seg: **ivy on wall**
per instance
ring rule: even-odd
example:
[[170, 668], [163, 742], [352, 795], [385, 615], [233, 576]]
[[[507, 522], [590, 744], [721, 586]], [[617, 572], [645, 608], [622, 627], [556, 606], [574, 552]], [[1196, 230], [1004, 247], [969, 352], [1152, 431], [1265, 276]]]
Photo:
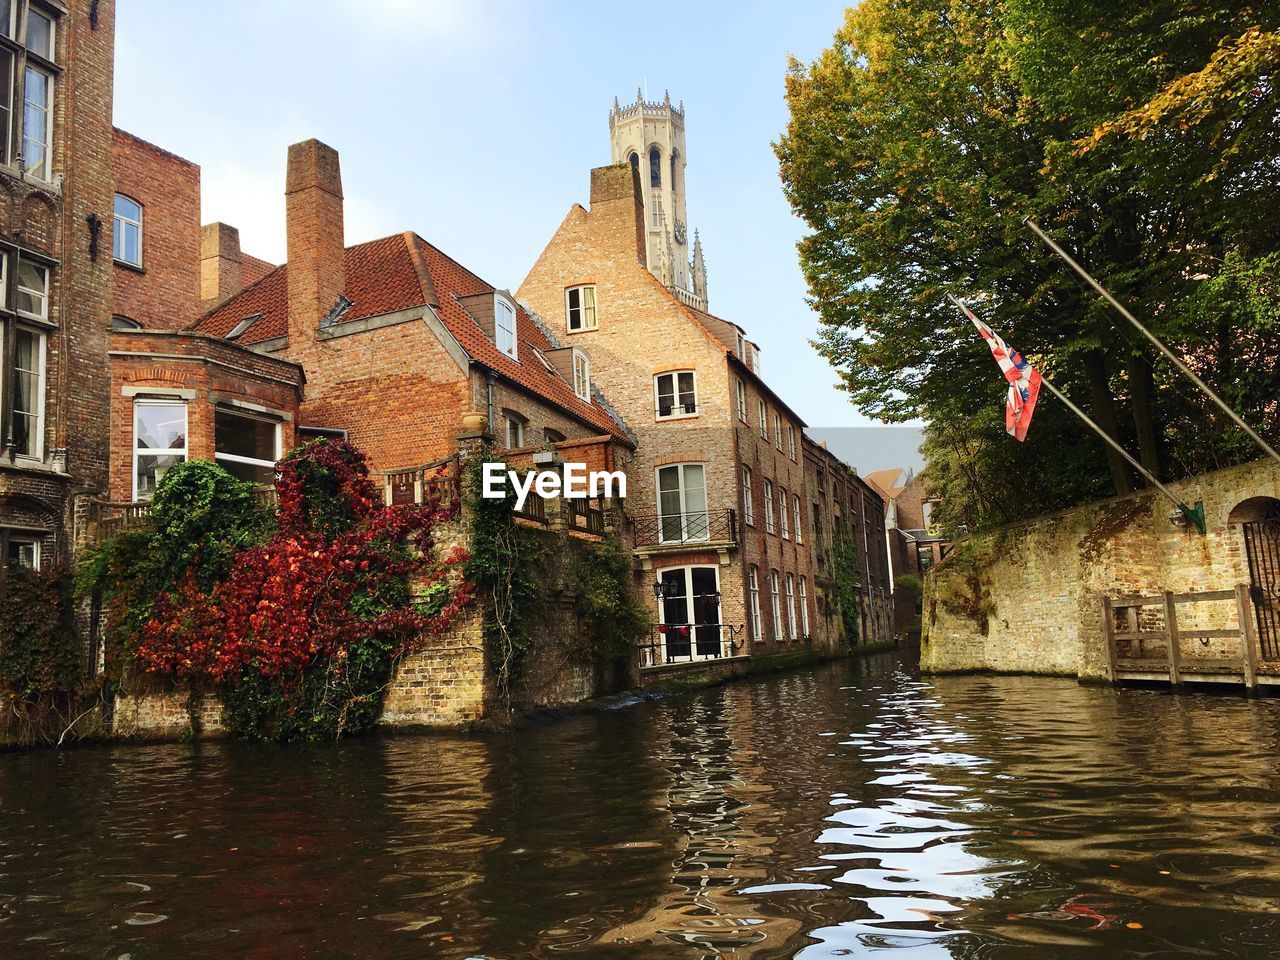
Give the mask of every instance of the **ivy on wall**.
[[847, 643], [854, 646], [860, 641], [860, 620], [859, 616], [860, 600], [857, 587], [860, 577], [856, 544], [852, 538], [838, 538], [834, 545], [834, 572], [837, 595]]
[[37, 571], [10, 561], [5, 570], [3, 587], [0, 591], [0, 689], [18, 699], [28, 701], [49, 695], [75, 692], [81, 685], [81, 650], [73, 628], [71, 579], [65, 570]]

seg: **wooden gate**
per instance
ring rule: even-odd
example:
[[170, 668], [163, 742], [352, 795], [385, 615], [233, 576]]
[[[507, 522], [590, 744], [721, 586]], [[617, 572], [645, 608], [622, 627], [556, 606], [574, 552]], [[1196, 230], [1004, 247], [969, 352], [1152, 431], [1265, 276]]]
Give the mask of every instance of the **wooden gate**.
[[1280, 518], [1273, 507], [1263, 519], [1246, 522], [1243, 527], [1250, 578], [1250, 596], [1256, 618], [1258, 636], [1263, 658], [1270, 659], [1280, 657]]

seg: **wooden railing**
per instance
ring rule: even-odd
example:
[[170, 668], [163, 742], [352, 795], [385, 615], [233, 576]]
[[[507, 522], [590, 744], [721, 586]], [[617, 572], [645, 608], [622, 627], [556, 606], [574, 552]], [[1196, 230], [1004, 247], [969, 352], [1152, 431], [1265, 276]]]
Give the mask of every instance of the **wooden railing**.
[[[1170, 684], [1177, 685], [1187, 680], [1237, 678], [1252, 690], [1257, 684], [1261, 665], [1248, 585], [1240, 584], [1233, 589], [1176, 594], [1172, 592], [1154, 595], [1126, 595], [1103, 598], [1103, 616], [1107, 645], [1109, 678], [1113, 681], [1129, 679], [1162, 679], [1166, 674]], [[1178, 607], [1194, 603], [1221, 603], [1231, 601], [1235, 606], [1235, 626], [1212, 628], [1186, 627], [1179, 624]], [[1212, 640], [1237, 641], [1240, 653], [1231, 657], [1186, 656], [1182, 647], [1183, 641], [1192, 640], [1208, 645]], [[1144, 623], [1144, 608], [1161, 608], [1154, 625]]]
[[89, 516], [92, 532], [92, 542], [100, 543], [109, 539], [128, 529], [144, 525], [150, 519], [151, 501], [116, 501], [93, 500], [90, 504]]
[[565, 502], [567, 511], [567, 521], [569, 529], [597, 536], [603, 536], [605, 531], [604, 497], [597, 496], [592, 498], [567, 498]]
[[458, 457], [454, 455], [430, 463], [412, 467], [376, 472], [382, 477], [386, 492], [387, 502], [392, 505], [437, 503], [446, 508], [457, 507], [461, 498], [461, 473]]

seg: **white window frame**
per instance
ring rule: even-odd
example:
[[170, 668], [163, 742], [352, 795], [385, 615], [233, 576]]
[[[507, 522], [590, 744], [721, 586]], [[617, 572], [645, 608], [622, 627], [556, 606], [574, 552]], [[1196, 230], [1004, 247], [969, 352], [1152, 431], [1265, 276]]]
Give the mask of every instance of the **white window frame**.
[[783, 445], [780, 413], [775, 410], [773, 415], [774, 437], [775, 446], [778, 451], [782, 451]]
[[738, 377], [736, 384], [738, 415], [739, 420], [744, 423], [748, 423], [748, 414], [746, 388], [744, 382]]
[[[36, 72], [42, 75], [47, 82], [47, 103], [39, 104], [28, 99], [28, 93], [33, 87], [24, 74], [22, 113], [22, 160], [24, 172], [48, 183], [51, 179], [52, 148], [56, 77], [51, 71], [28, 60], [25, 66], [27, 73]], [[28, 103], [45, 114], [45, 139], [43, 143], [44, 162], [39, 169], [28, 166], [29, 160], [26, 144], [29, 140], [36, 142], [28, 134], [28, 125], [26, 121], [26, 114]]]
[[775, 641], [783, 639], [780, 586], [780, 578], [778, 570], [770, 570], [770, 582], [774, 636]]
[[590, 369], [589, 359], [585, 353], [575, 349], [572, 356], [573, 362], [573, 389], [578, 398], [589, 404], [591, 400]]
[[748, 525], [755, 526], [755, 520], [753, 498], [753, 478], [751, 468], [744, 465], [742, 469], [742, 489], [744, 522]]
[[[28, 51], [49, 62], [55, 62], [58, 25], [58, 19], [51, 14], [32, 5], [28, 4], [28, 24], [27, 35], [30, 36], [30, 19], [34, 14], [49, 23], [49, 48], [47, 52], [43, 52], [27, 47]], [[15, 16], [19, 6], [17, 0], [12, 0]]]
[[786, 599], [788, 619], [789, 639], [794, 640], [799, 638], [795, 602], [795, 576], [791, 573], [787, 573], [785, 580]]
[[767, 406], [764, 400], [758, 401], [759, 411], [759, 426], [761, 439], [768, 441], [768, 425]]
[[[282, 425], [279, 418], [246, 410], [230, 405], [220, 405], [215, 407], [214, 428], [214, 462], [222, 461], [274, 468], [282, 456]], [[274, 459], [270, 462], [244, 456], [217, 452], [217, 413], [223, 413], [251, 420], [268, 423], [274, 426]]]
[[[518, 326], [517, 307], [503, 296], [495, 293], [494, 304], [494, 336], [495, 344], [500, 352], [514, 360], [518, 360]], [[504, 311], [509, 313], [511, 326], [507, 327], [501, 324], [499, 318], [505, 315]], [[509, 344], [504, 344], [504, 334], [509, 335], [510, 340]]]
[[808, 603], [807, 577], [799, 576], [799, 597], [802, 628], [802, 637], [811, 637]]
[[771, 534], [775, 532], [775, 525], [773, 509], [773, 486], [772, 481], [766, 478], [764, 482], [765, 529], [767, 533]]
[[[5, 539], [6, 550], [14, 543], [29, 544], [32, 548], [32, 564], [26, 568], [39, 571], [42, 565], [42, 542], [44, 538], [34, 533], [10, 533]], [[3, 559], [7, 564], [8, 560], [7, 555]]]
[[139, 397], [134, 399], [131, 415], [131, 454], [132, 472], [131, 485], [133, 501], [139, 501], [138, 482], [138, 466], [140, 455], [138, 444], [138, 429], [137, 412], [140, 407], [156, 406], [183, 407], [184, 427], [183, 433], [184, 448], [148, 448], [141, 456], [151, 457], [170, 456], [179, 456], [182, 463], [189, 459], [190, 436], [190, 410], [187, 401], [174, 397]]
[[787, 492], [785, 488], [778, 486], [777, 491], [779, 504], [780, 534], [783, 539], [790, 539], [790, 523], [788, 513], [788, 505]]
[[504, 412], [506, 440], [508, 449], [515, 449], [524, 446], [526, 421], [511, 411]]
[[[50, 271], [48, 267], [30, 260], [26, 260], [20, 266], [28, 266], [33, 267], [41, 271], [43, 276], [43, 288], [39, 290], [21, 285], [20, 270], [16, 271], [13, 278], [18, 293], [27, 293], [36, 298], [41, 308], [41, 312], [33, 313], [19, 309], [15, 310], [19, 316], [37, 320], [48, 321], [49, 303]], [[8, 257], [4, 257], [5, 263], [5, 284], [8, 280], [8, 272], [7, 267]]]
[[788, 428], [789, 457], [793, 462], [797, 461], [796, 431], [794, 425], [789, 423]]
[[[709, 502], [710, 482], [708, 465], [701, 461], [686, 461], [655, 466], [654, 477], [654, 488], [657, 506], [659, 543], [704, 542], [710, 540], [710, 507]], [[662, 496], [661, 471], [677, 469], [680, 508], [679, 513], [681, 533], [679, 540], [665, 538], [665, 528], [664, 521], [667, 517], [662, 508]], [[686, 473], [689, 467], [701, 468], [703, 481], [703, 510], [689, 510], [688, 493], [692, 488], [686, 484]], [[701, 514], [702, 536], [691, 535], [690, 518]], [[694, 532], [698, 521], [695, 521]]]
[[798, 494], [793, 494], [792, 507], [792, 525], [795, 532], [795, 540], [797, 544], [803, 544], [804, 541], [803, 536], [800, 509], [800, 499]]
[[760, 599], [760, 591], [758, 567], [752, 563], [749, 567], [749, 610], [751, 633], [751, 637], [754, 641], [763, 639]]
[[[31, 453], [16, 453], [17, 458], [30, 461], [42, 461], [44, 457], [43, 443], [45, 430], [47, 379], [47, 350], [48, 338], [46, 330], [28, 325], [18, 324], [16, 329], [31, 334], [37, 338], [37, 367], [35, 371], [23, 371], [36, 374], [34, 423], [32, 428], [33, 444]], [[12, 395], [13, 384], [8, 377], [16, 378], [18, 372], [16, 366], [5, 371], [5, 377], [0, 377], [3, 389]], [[13, 417], [18, 415], [15, 403], [12, 412]]]
[[[583, 284], [565, 288], [566, 329], [568, 333], [573, 334], [599, 330], [598, 301], [597, 289], [595, 284]], [[575, 327], [573, 323], [574, 319], [574, 309], [570, 304], [570, 293], [578, 292], [579, 305], [577, 309], [579, 317], [579, 325]], [[588, 309], [586, 293], [590, 292], [590, 305]], [[588, 324], [588, 315], [590, 320]]]
[[[654, 375], [653, 381], [655, 418], [660, 421], [694, 418], [699, 415], [697, 380], [696, 371], [689, 369], [666, 371]], [[689, 374], [692, 382], [692, 392], [694, 411], [686, 412], [680, 398], [682, 394], [679, 387], [679, 379], [682, 374]], [[671, 413], [663, 415], [661, 411], [659, 383], [665, 377], [671, 378], [672, 388], [672, 400]]]
[[735, 342], [736, 354], [739, 359], [745, 361], [745, 339], [744, 334], [740, 331], [736, 331], [736, 344]]
[[[665, 626], [688, 626], [690, 630], [690, 652], [688, 661], [682, 659], [681, 662], [702, 661], [722, 658], [724, 651], [723, 601], [719, 565], [711, 563], [694, 563], [675, 566], [662, 567], [659, 572], [660, 578], [669, 573], [679, 572], [683, 574], [685, 591], [686, 613], [689, 619], [688, 624], [680, 624], [670, 625], [665, 623], [665, 606], [662, 600], [658, 600], [658, 623]], [[696, 625], [693, 621], [694, 616], [693, 603], [693, 571], [709, 569], [713, 571], [717, 598], [717, 610], [715, 624], [720, 632], [720, 644], [716, 654], [698, 654], [697, 647]], [[662, 633], [663, 661], [667, 661], [667, 645], [669, 632]]]
[[[118, 263], [141, 268], [143, 264], [144, 256], [143, 250], [144, 234], [143, 222], [144, 216], [144, 205], [139, 201], [125, 194], [116, 193], [113, 202], [113, 260]], [[122, 254], [124, 249], [123, 240], [129, 226], [137, 230], [138, 259], [136, 262], [125, 258]], [[137, 220], [121, 215], [115, 207], [115, 202], [119, 198], [135, 205], [138, 210]], [[229, 335], [227, 339], [236, 339]]]

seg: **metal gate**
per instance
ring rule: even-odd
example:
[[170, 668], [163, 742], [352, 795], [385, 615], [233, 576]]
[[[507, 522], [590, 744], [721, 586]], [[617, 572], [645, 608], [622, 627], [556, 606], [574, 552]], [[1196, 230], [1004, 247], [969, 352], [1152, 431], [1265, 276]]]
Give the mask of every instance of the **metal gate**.
[[1260, 651], [1263, 659], [1280, 659], [1280, 513], [1274, 505], [1263, 519], [1246, 522], [1243, 527], [1250, 578], [1250, 594], [1256, 615]]

